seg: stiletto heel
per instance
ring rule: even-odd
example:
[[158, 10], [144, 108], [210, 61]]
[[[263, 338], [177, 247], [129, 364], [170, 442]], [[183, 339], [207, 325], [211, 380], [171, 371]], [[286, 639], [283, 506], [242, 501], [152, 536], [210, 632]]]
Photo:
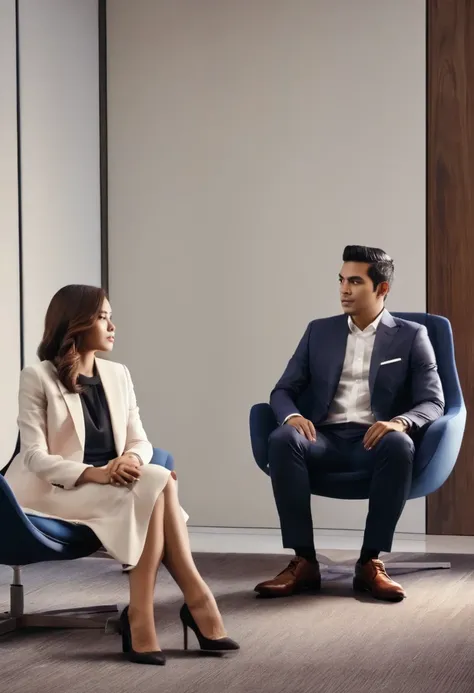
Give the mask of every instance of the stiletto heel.
[[180, 618], [183, 626], [184, 640], [184, 649], [188, 650], [188, 635], [187, 631], [189, 627], [196, 635], [200, 648], [203, 651], [216, 652], [233, 651], [241, 649], [237, 642], [228, 637], [226, 637], [215, 639], [211, 639], [204, 636], [197, 625], [186, 603], [181, 607], [180, 614]]
[[183, 623], [182, 622], [183, 630], [183, 648], [186, 652], [188, 649], [188, 630], [187, 626]]
[[127, 605], [120, 615], [120, 620], [119, 631], [122, 636], [122, 651], [131, 662], [144, 664], [159, 665], [165, 665], [166, 661], [166, 657], [162, 651], [142, 652], [137, 652], [133, 649], [130, 625], [128, 615], [128, 611], [129, 607]]

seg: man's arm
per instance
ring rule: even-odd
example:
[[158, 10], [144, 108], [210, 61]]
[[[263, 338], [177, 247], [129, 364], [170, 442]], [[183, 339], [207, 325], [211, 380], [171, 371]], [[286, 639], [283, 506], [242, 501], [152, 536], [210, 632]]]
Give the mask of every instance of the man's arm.
[[440, 378], [438, 372], [435, 354], [426, 327], [421, 326], [415, 337], [411, 352], [410, 361], [413, 407], [408, 411], [399, 415], [418, 428], [437, 419], [444, 414], [444, 396]]
[[309, 357], [309, 340], [311, 329], [311, 324], [309, 324], [305, 332], [287, 366], [283, 374], [270, 395], [270, 405], [279, 424], [283, 423], [290, 415], [300, 414], [296, 402], [299, 395], [305, 390], [308, 385], [310, 380]]

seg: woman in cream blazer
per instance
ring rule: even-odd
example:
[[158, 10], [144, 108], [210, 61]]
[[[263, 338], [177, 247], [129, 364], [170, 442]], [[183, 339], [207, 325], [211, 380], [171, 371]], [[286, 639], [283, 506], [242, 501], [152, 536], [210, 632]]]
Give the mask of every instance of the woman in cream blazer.
[[79, 285], [63, 287], [52, 299], [46, 316], [44, 337], [37, 352], [42, 362], [21, 371], [19, 405], [20, 452], [9, 467], [5, 477], [24, 511], [90, 526], [109, 553], [121, 563], [129, 565], [130, 603], [121, 616], [123, 651], [131, 661], [164, 665], [165, 658], [158, 645], [154, 622], [153, 599], [157, 570], [162, 559], [183, 593], [185, 602], [180, 614], [186, 635], [188, 626], [195, 631], [202, 649], [239, 649], [235, 642], [227, 638], [215, 599], [196, 568], [190, 551], [185, 514], [179, 504], [174, 472], [150, 464], [152, 449], [142, 425], [130, 374], [126, 366], [94, 357], [97, 351], [111, 352], [115, 335], [109, 302], [102, 289]]

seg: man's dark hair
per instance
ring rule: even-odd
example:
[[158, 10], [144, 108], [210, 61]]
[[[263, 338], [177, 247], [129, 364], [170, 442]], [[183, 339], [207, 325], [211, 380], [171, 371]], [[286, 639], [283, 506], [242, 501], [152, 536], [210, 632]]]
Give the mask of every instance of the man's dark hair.
[[343, 254], [343, 262], [360, 262], [369, 264], [368, 275], [372, 281], [375, 291], [380, 283], [385, 282], [391, 285], [394, 274], [394, 262], [386, 252], [381, 249], [377, 248], [358, 245], [349, 245], [345, 247]]

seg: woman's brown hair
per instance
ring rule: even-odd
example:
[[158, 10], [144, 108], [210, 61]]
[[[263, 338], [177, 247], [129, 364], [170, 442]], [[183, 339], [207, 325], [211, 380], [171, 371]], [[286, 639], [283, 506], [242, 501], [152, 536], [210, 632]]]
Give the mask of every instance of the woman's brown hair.
[[77, 383], [81, 345], [84, 335], [94, 324], [100, 314], [106, 294], [102, 288], [76, 284], [63, 287], [54, 295], [47, 310], [43, 337], [37, 351], [37, 355], [41, 361], [50, 360], [56, 367], [59, 379], [69, 392], [80, 392], [81, 388]]

